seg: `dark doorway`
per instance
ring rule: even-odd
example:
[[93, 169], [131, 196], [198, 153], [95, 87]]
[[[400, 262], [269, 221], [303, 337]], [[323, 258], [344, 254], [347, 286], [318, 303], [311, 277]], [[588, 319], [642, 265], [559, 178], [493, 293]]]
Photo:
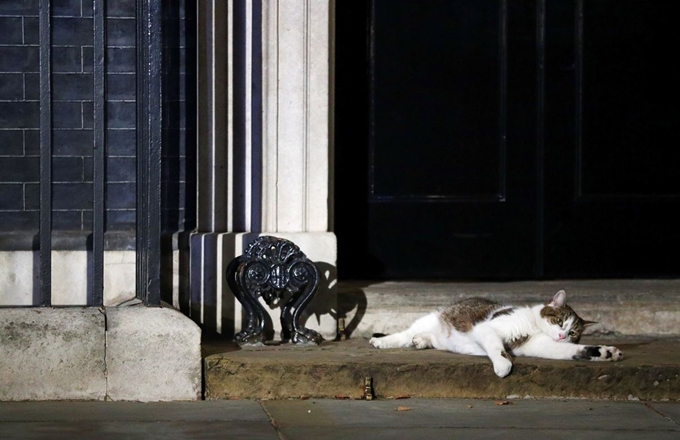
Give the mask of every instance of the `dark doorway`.
[[678, 129], [678, 68], [664, 55], [675, 51], [679, 38], [673, 31], [680, 3], [672, 1], [530, 1], [378, 0], [336, 3], [336, 171], [335, 222], [338, 239], [338, 268], [341, 278], [399, 279], [605, 277], [670, 276], [680, 274], [680, 264], [671, 256], [680, 243], [677, 210], [680, 200]]

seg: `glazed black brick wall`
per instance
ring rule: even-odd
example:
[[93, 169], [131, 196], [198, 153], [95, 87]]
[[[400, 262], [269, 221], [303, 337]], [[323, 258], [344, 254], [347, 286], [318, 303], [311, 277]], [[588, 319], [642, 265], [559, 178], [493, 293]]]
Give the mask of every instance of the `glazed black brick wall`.
[[163, 19], [164, 38], [163, 47], [163, 132], [161, 204], [162, 208], [162, 228], [167, 232], [190, 230], [195, 227], [196, 163], [196, 76], [195, 72], [196, 58], [196, 0], [169, 0], [164, 2]]
[[[52, 100], [53, 116], [52, 145], [53, 229], [58, 230], [90, 230], [92, 226], [94, 120], [93, 31], [93, 0], [54, 0], [52, 4]], [[0, 1], [0, 231], [36, 231], [38, 227], [39, 203], [40, 109], [38, 0]], [[162, 211], [163, 226], [166, 231], [190, 229], [195, 223], [195, 116], [195, 95], [196, 29], [195, 0], [171, 0], [163, 3], [164, 48], [163, 85], [164, 97]], [[136, 131], [136, 95], [135, 0], [106, 1], [106, 130], [107, 146], [106, 169], [106, 230], [133, 230], [135, 225]]]

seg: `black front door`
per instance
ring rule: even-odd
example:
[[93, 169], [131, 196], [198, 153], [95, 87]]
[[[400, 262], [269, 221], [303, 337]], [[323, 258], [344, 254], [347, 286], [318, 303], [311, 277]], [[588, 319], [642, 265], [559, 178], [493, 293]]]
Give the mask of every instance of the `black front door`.
[[336, 229], [339, 243], [339, 274], [345, 278], [509, 278], [672, 275], [680, 271], [670, 254], [680, 243], [676, 227], [680, 185], [675, 166], [680, 158], [677, 131], [672, 129], [680, 120], [676, 106], [678, 72], [665, 56], [677, 47], [678, 37], [673, 34], [673, 18], [680, 9], [675, 2], [648, 1], [439, 1], [374, 0], [362, 5], [337, 2], [336, 103]]

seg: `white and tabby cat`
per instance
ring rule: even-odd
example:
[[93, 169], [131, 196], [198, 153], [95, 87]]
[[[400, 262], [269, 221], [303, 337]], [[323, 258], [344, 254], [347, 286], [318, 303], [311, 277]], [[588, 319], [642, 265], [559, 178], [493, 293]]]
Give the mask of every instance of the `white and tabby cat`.
[[512, 356], [527, 356], [551, 359], [606, 361], [617, 361], [623, 359], [623, 353], [615, 347], [581, 345], [577, 344], [585, 327], [595, 323], [580, 318], [566, 303], [566, 293], [561, 289], [549, 303], [523, 307], [507, 306], [481, 298], [471, 298], [463, 300], [442, 311], [435, 312], [418, 319], [406, 330], [392, 335], [370, 338], [370, 344], [377, 348], [415, 347], [419, 349], [432, 348], [464, 354], [488, 356], [493, 364], [495, 373], [501, 378], [508, 375], [512, 368]]

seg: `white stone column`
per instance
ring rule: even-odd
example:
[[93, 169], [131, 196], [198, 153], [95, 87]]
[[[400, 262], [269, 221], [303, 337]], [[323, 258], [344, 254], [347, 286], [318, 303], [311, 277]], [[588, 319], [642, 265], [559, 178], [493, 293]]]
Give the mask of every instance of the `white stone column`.
[[[241, 329], [240, 307], [226, 285], [224, 271], [229, 262], [244, 251], [249, 243], [261, 235], [272, 235], [292, 240], [312, 260], [317, 263], [324, 278], [317, 294], [305, 311], [311, 317], [304, 325], [319, 331], [328, 339], [336, 335], [336, 294], [335, 290], [337, 249], [335, 236], [330, 230], [330, 108], [331, 2], [327, 0], [247, 0], [243, 3], [225, 1], [224, 20], [209, 20], [217, 0], [202, 0], [198, 8], [208, 12], [199, 24], [199, 53], [207, 55], [199, 61], [199, 100], [208, 99], [208, 104], [199, 105], [199, 217], [199, 232], [192, 237], [192, 264], [191, 310], [192, 318], [222, 333], [230, 334]], [[213, 73], [219, 51], [213, 45], [220, 45], [227, 51], [222, 75]], [[219, 158], [223, 152], [220, 172], [216, 174], [216, 164], [209, 160], [201, 162], [200, 157]], [[220, 185], [226, 186], [223, 200], [226, 206], [214, 202]], [[276, 335], [280, 330], [278, 310], [270, 312]], [[261, 56], [253, 49], [261, 43]]]

